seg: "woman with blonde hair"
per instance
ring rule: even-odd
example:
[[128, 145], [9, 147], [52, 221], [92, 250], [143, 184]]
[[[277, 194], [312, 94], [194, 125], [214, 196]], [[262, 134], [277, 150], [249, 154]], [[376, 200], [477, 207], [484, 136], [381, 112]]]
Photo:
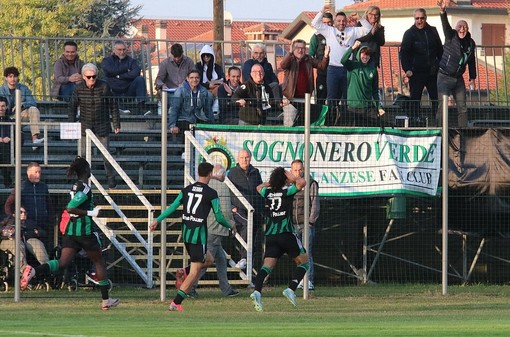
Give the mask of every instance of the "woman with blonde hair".
[[[381, 16], [381, 12], [379, 6], [369, 5], [363, 16], [372, 26], [372, 28], [368, 34], [363, 37], [358, 39], [363, 44], [361, 45], [369, 47], [372, 52], [371, 60], [370, 62], [380, 68], [380, 47], [385, 44], [384, 26], [382, 26], [380, 22]], [[358, 26], [362, 25], [359, 22]]]

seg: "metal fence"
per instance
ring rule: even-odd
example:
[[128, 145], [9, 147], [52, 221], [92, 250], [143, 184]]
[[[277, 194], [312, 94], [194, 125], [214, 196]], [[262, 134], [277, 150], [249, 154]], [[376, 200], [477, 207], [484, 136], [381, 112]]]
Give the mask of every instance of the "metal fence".
[[[28, 86], [40, 100], [48, 100], [53, 77], [53, 64], [62, 54], [64, 42], [71, 38], [34, 38], [0, 37], [0, 67], [17, 66], [21, 72], [20, 81]], [[130, 55], [138, 60], [147, 83], [148, 93], [153, 99], [157, 94], [154, 84], [160, 62], [170, 56], [170, 46], [175, 43], [181, 43], [187, 56], [191, 57], [195, 62], [199, 60], [200, 49], [206, 44], [219, 44], [222, 51], [222, 66], [226, 69], [232, 65], [241, 66], [250, 56], [250, 46], [259, 41], [177, 41], [150, 39], [126, 39]], [[509, 100], [508, 91], [510, 85], [508, 76], [510, 61], [510, 46], [477, 46], [477, 65], [478, 75], [475, 88], [469, 92], [472, 101], [495, 105], [502, 101], [506, 106]], [[384, 104], [390, 104], [400, 94], [405, 95], [409, 93], [408, 85], [401, 69], [398, 53], [400, 47], [398, 43], [387, 43], [381, 50], [380, 85], [381, 94]], [[111, 53], [114, 39], [94, 38], [72, 38], [78, 45], [78, 53], [82, 60], [100, 65], [103, 58]], [[279, 62], [289, 49], [289, 44], [280, 42], [266, 41], [268, 61], [272, 64], [282, 81], [283, 73], [279, 66]]]

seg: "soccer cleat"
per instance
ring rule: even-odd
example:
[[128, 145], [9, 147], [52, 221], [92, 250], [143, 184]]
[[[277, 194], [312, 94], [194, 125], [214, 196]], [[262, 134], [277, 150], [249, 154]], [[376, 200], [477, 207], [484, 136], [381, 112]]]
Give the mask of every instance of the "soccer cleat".
[[116, 307], [120, 304], [120, 300], [118, 299], [110, 298], [106, 300], [103, 300], [102, 303], [102, 308], [100, 308], [104, 311], [108, 310], [111, 308]]
[[171, 311], [176, 311], [183, 312], [183, 308], [181, 304], [176, 304], [172, 301], [170, 305], [169, 306], [168, 310]]
[[261, 301], [261, 295], [259, 291], [254, 291], [250, 296], [250, 297], [252, 300], [256, 311], [263, 311], [263, 305]]
[[21, 290], [23, 290], [27, 288], [31, 279], [34, 277], [36, 273], [34, 268], [31, 266], [27, 264], [22, 275], [21, 282], [20, 287], [21, 285]]
[[295, 294], [293, 290], [289, 288], [286, 288], [282, 293], [291, 303], [293, 306], [297, 306], [297, 303]]
[[178, 268], [176, 272], [176, 279], [175, 288], [179, 290], [182, 284], [185, 280], [187, 276], [187, 273], [185, 268]]

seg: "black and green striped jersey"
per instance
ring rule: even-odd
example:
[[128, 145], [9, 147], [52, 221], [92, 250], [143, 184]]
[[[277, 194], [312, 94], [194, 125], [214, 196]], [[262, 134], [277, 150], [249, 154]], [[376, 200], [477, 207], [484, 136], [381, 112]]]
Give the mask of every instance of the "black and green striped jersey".
[[[68, 209], [73, 208], [77, 208], [85, 211], [92, 210], [94, 207], [93, 196], [91, 188], [88, 184], [82, 181], [77, 181], [72, 187], [70, 193], [71, 199], [67, 206]], [[76, 236], [84, 236], [91, 235], [96, 229], [92, 218], [86, 215], [81, 216], [70, 214], [71, 219], [66, 229], [65, 235]]]
[[299, 191], [295, 184], [289, 186], [285, 186], [282, 190], [274, 191], [269, 187], [263, 187], [259, 192], [265, 200], [267, 211], [266, 230], [265, 235], [275, 235], [287, 232], [294, 233], [294, 228], [292, 220], [292, 211], [294, 194]]
[[212, 207], [217, 221], [225, 227], [230, 228], [233, 226], [224, 217], [221, 211], [218, 195], [216, 191], [203, 183], [197, 182], [184, 188], [173, 202], [156, 220], [160, 222], [169, 216], [181, 205], [183, 205], [182, 222], [182, 234], [184, 243], [200, 244], [205, 245], [207, 242], [207, 217]]

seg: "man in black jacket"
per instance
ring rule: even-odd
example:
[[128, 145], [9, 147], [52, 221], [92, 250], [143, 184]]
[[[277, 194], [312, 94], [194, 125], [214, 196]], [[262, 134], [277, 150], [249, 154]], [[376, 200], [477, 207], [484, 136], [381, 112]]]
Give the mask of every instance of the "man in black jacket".
[[418, 118], [422, 117], [419, 112], [423, 90], [426, 86], [429, 98], [432, 102], [432, 111], [436, 111], [438, 98], [437, 89], [437, 80], [438, 66], [443, 50], [442, 44], [437, 29], [426, 22], [427, 18], [426, 11], [422, 8], [417, 8], [414, 13], [415, 24], [405, 32], [401, 45], [400, 56], [402, 67], [409, 82], [411, 100], [410, 109], [414, 116]]
[[437, 2], [440, 9], [440, 15], [445, 37], [444, 50], [439, 66], [439, 72], [437, 82], [440, 102], [436, 117], [437, 125], [442, 125], [442, 99], [443, 95], [453, 95], [456, 102], [456, 108], [458, 120], [458, 127], [467, 127], [467, 119], [466, 90], [463, 75], [468, 65], [469, 67], [469, 74], [470, 88], [474, 89], [476, 76], [476, 69], [475, 56], [476, 46], [471, 36], [467, 22], [459, 19], [454, 30], [449, 24], [446, 12], [446, 7], [449, 3], [449, 0], [441, 0]]
[[[83, 82], [77, 85], [72, 95], [68, 117], [70, 122], [75, 122], [77, 119], [78, 106], [80, 110], [81, 133], [82, 135], [81, 144], [82, 148], [81, 151], [83, 156], [85, 153], [85, 133], [86, 129], [91, 129], [98, 138], [103, 146], [108, 150], [109, 148], [109, 135], [111, 131], [110, 118], [111, 117], [115, 134], [119, 133], [120, 129], [120, 123], [119, 110], [111, 92], [109, 85], [104, 81], [97, 79], [97, 68], [93, 63], [88, 63], [83, 66], [82, 70]], [[116, 187], [115, 175], [113, 167], [103, 156], [108, 180], [108, 184], [110, 188]]]
[[232, 102], [240, 106], [239, 115], [239, 125], [265, 125], [267, 115], [271, 108], [273, 103], [273, 92], [268, 86], [264, 85], [264, 68], [259, 64], [254, 64], [251, 69], [250, 75], [250, 79], [242, 84], [240, 88], [236, 91], [232, 97]]

